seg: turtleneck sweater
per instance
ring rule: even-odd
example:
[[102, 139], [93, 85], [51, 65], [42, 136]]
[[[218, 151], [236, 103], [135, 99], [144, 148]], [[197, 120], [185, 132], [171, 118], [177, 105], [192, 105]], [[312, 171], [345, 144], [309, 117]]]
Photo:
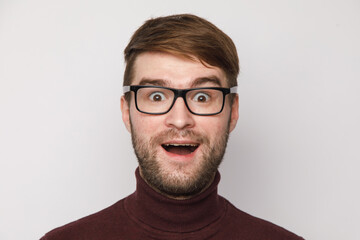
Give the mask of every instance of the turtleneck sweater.
[[169, 240], [173, 239], [180, 240], [202, 240], [207, 239], [220, 240], [233, 240], [237, 239], [246, 240], [297, 240], [302, 238], [278, 226], [266, 221], [252, 216], [236, 208], [229, 201], [217, 194], [217, 187], [221, 177], [218, 171], [213, 182], [205, 191], [192, 198], [183, 200], [171, 199], [157, 192], [148, 185], [142, 178], [139, 173], [139, 168], [135, 172], [137, 183], [136, 191], [132, 194], [109, 207], [101, 211], [53, 230], [46, 234], [41, 240], [126, 240], [139, 239], [143, 240], [150, 239]]

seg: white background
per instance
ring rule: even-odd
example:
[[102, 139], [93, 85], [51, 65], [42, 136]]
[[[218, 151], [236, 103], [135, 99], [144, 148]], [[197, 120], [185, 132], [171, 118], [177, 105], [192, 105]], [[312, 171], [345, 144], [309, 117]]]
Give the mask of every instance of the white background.
[[122, 52], [133, 32], [148, 18], [186, 12], [197, 14], [211, 21], [229, 35], [237, 45], [241, 66], [239, 81], [240, 105], [240, 117], [237, 128], [231, 136], [226, 156], [221, 169], [222, 179], [219, 192], [242, 210], [280, 225], [308, 239], [331, 240], [360, 240], [359, 226], [360, 210], [359, 176], [360, 164], [360, 2], [356, 0], [322, 0], [288, 1], [284, 0], [180, 1], [105, 1], [71, 0], [54, 1], [44, 0], [0, 0], [0, 240], [38, 239], [49, 230], [102, 209], [133, 192], [135, 188], [134, 172], [137, 165], [128, 133], [122, 123], [119, 106], [124, 65]]

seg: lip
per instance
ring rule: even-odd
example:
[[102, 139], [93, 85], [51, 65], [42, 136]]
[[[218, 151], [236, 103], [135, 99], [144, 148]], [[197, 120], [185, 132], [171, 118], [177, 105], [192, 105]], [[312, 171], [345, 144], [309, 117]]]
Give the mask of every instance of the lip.
[[[194, 158], [195, 155], [201, 146], [201, 144], [197, 142], [190, 140], [186, 140], [180, 139], [182, 140], [172, 140], [161, 143], [160, 146], [162, 150], [168, 158], [177, 162], [183, 162], [181, 163], [191, 162]], [[182, 155], [169, 152], [164, 149], [163, 145], [168, 145], [166, 144], [178, 145], [176, 144], [183, 145], [197, 145], [197, 148], [192, 152], [188, 154]]]
[[184, 145], [188, 144], [195, 145], [199, 145], [200, 147], [200, 143], [198, 142], [197, 142], [190, 140], [186, 140], [183, 139], [179, 140], [171, 140], [161, 143], [161, 145], [172, 144], [181, 144], [179, 145], [183, 144]]

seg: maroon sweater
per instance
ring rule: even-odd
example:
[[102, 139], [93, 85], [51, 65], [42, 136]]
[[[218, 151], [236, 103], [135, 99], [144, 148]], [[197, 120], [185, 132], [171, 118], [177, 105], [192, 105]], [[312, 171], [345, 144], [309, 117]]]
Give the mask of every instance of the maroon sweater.
[[217, 186], [220, 180], [220, 175], [218, 172], [214, 181], [208, 189], [196, 197], [186, 200], [178, 200], [170, 199], [156, 192], [144, 182], [136, 169], [137, 188], [134, 193], [111, 206], [99, 212], [53, 230], [45, 235], [41, 240], [138, 240], [155, 239], [168, 240], [172, 239], [181, 240], [202, 240], [206, 239], [233, 240], [237, 239], [246, 240], [298, 240], [302, 238], [282, 228], [271, 223], [252, 216], [236, 208], [229, 202], [217, 194]]

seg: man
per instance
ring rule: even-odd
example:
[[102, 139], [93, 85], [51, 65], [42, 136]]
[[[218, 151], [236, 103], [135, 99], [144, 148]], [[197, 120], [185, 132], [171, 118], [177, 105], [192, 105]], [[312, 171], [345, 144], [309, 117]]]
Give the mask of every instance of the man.
[[273, 224], [249, 215], [239, 210], [216, 192], [220, 177], [217, 170], [223, 158], [229, 134], [235, 128], [238, 118], [238, 98], [236, 90], [239, 67], [236, 49], [231, 39], [214, 25], [203, 19], [193, 15], [176, 15], [148, 20], [134, 34], [125, 50], [126, 69], [124, 76], [124, 95], [121, 99], [122, 117], [126, 127], [131, 134], [134, 149], [140, 167], [136, 170], [137, 188], [134, 193], [111, 206], [99, 212], [54, 230], [44, 236], [42, 240], [94, 239], [98, 240], [115, 239], [218, 239], [226, 240], [235, 239], [302, 239], [294, 234]]

